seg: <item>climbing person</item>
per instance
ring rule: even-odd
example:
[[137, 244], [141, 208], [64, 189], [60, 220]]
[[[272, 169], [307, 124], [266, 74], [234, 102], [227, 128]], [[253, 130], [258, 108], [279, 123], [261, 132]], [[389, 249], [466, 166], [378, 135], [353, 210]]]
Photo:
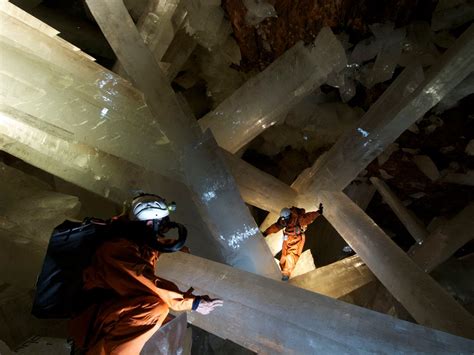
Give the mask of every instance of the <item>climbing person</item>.
[[313, 222], [318, 217], [323, 214], [323, 207], [321, 203], [317, 211], [306, 213], [305, 209], [294, 207], [282, 209], [278, 220], [263, 232], [264, 237], [277, 232], [283, 229], [283, 242], [280, 261], [282, 276], [282, 281], [288, 281], [291, 274], [295, 267], [298, 260], [302, 253], [305, 242], [305, 233], [307, 226]]
[[[70, 292], [78, 285], [63, 277], [60, 285], [58, 280], [53, 280], [50, 275], [72, 274], [73, 261], [64, 260], [64, 255], [57, 259], [59, 247], [52, 242], [61, 239], [81, 240], [83, 248], [90, 248], [90, 240], [78, 234], [76, 227], [62, 232], [55, 230], [50, 243], [37, 288], [37, 296], [33, 308], [33, 314], [42, 318], [63, 316], [70, 317], [69, 331], [76, 352], [89, 355], [104, 354], [139, 354], [145, 344], [166, 320], [170, 309], [176, 311], [194, 311], [205, 315], [223, 305], [223, 301], [205, 296], [194, 296], [189, 292], [181, 292], [176, 285], [155, 275], [155, 267], [160, 253], [176, 251], [183, 248], [187, 230], [181, 225], [169, 220], [169, 211], [175, 208], [174, 204], [168, 205], [159, 195], [143, 194], [133, 199], [122, 214], [104, 223], [93, 221], [93, 239], [104, 239], [90, 254], [89, 262], [75, 274], [82, 274], [81, 292]], [[80, 298], [73, 299], [82, 306], [65, 304], [67, 295], [72, 296], [81, 293]], [[179, 239], [167, 238], [166, 233], [172, 229], [178, 229]], [[82, 233], [91, 228], [91, 223], [83, 224], [79, 229]], [[66, 266], [70, 268], [69, 273], [59, 269]], [[45, 272], [49, 268], [57, 268], [56, 272]], [[70, 258], [82, 252], [74, 250]], [[52, 296], [51, 291], [56, 289], [59, 293]]]

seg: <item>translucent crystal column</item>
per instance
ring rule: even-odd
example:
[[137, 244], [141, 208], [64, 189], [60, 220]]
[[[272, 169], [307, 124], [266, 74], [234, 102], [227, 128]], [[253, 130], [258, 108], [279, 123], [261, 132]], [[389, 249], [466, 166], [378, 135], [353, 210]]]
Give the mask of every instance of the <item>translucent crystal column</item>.
[[196, 41], [193, 37], [188, 34], [185, 28], [182, 28], [177, 31], [175, 36], [163, 58], [163, 63], [170, 65], [165, 70], [165, 72], [167, 77], [170, 82], [174, 79], [186, 62], [193, 52], [197, 45]]
[[423, 225], [410, 210], [408, 210], [398, 198], [390, 189], [386, 183], [376, 177], [372, 177], [370, 180], [377, 190], [381, 195], [383, 199], [389, 206], [412, 236], [416, 241], [417, 243], [421, 244], [428, 235], [428, 233]]
[[327, 75], [333, 71], [342, 70], [346, 64], [346, 56], [342, 46], [329, 28], [323, 28], [318, 35], [313, 46], [305, 47], [301, 41], [286, 52], [262, 72], [249, 80], [223, 102], [213, 111], [200, 119], [200, 125], [203, 130], [210, 128], [220, 146], [232, 153], [236, 152], [266, 129], [275, 123], [278, 116], [300, 100], [307, 94], [325, 82]]
[[377, 280], [359, 256], [352, 256], [319, 268], [306, 274], [290, 279], [290, 284], [304, 289], [334, 298], [340, 298], [368, 284], [368, 283]]
[[[160, 63], [166, 51], [172, 42], [176, 33], [179, 29], [186, 15], [186, 11], [183, 5], [185, 1], [177, 0], [154, 0], [149, 2], [137, 24], [137, 28], [143, 40], [153, 54], [157, 63]], [[121, 76], [126, 77], [126, 72], [118, 61], [112, 70]]]
[[0, 49], [2, 56], [0, 63], [0, 93], [4, 101], [18, 109], [43, 120], [73, 134], [73, 139], [134, 162], [145, 167], [176, 178], [180, 176], [175, 156], [169, 144], [168, 138], [161, 131], [156, 119], [153, 119], [141, 93], [132, 87], [130, 83], [77, 53], [63, 46], [56, 40], [12, 17], [0, 11]]
[[294, 203], [297, 196], [296, 191], [276, 178], [256, 168], [228, 152], [222, 149], [221, 153], [237, 183], [242, 197], [246, 203], [264, 210], [276, 213], [280, 212], [280, 206], [288, 206]]
[[[421, 245], [416, 243], [408, 253], [412, 260], [422, 269], [426, 272], [430, 273], [454, 254], [461, 247], [472, 239], [474, 235], [472, 232], [474, 228], [473, 216], [474, 214], [474, 204], [470, 204], [452, 219], [445, 224], [439, 227], [425, 239]], [[374, 298], [376, 300], [384, 297], [384, 292], [378, 291]], [[444, 288], [450, 290], [449, 287], [444, 286]]]
[[266, 246], [258, 228], [243, 202], [234, 179], [226, 167], [222, 158], [218, 153], [219, 149], [209, 130], [195, 146], [189, 147], [189, 150], [184, 151], [182, 161], [189, 178], [188, 183], [193, 192], [194, 202], [201, 207], [202, 216], [211, 232], [223, 246], [222, 251], [227, 263], [245, 270], [276, 278], [280, 274], [271, 254]]
[[399, 302], [406, 308], [418, 323], [468, 338], [474, 338], [474, 317], [463, 308], [432, 279], [419, 268], [416, 263], [395, 244], [369, 217], [342, 192], [320, 191], [319, 196], [325, 207], [325, 217], [367, 265], [373, 273]]
[[[166, 136], [160, 131], [153, 133], [153, 125], [144, 124], [147, 120], [152, 121], [151, 114], [143, 99], [142, 95], [121, 78], [90, 61], [80, 57], [74, 52], [60, 46], [50, 36], [46, 38], [29, 27], [11, 17], [4, 17], [4, 26], [0, 27], [2, 52], [0, 90], [5, 101], [25, 112], [61, 128], [70, 135], [70, 139], [85, 142], [89, 145], [114, 154], [173, 178], [182, 178], [176, 159]], [[11, 42], [7, 35], [18, 39], [18, 43]], [[33, 48], [35, 53], [24, 53]], [[129, 134], [123, 135], [122, 128]], [[261, 203], [269, 203], [262, 198]], [[50, 58], [49, 52], [55, 53]], [[137, 141], [144, 142], [136, 145]], [[148, 149], [141, 149], [144, 145]]]
[[186, 349], [186, 343], [185, 339], [187, 334], [187, 325], [188, 327], [186, 312], [182, 312], [176, 317], [166, 323], [158, 329], [146, 343], [140, 353], [142, 355], [158, 355], [181, 354], [190, 354], [191, 349]]
[[458, 214], [444, 225], [439, 227], [424, 240], [422, 244], [414, 247], [409, 253], [414, 262], [426, 272], [430, 272], [439, 265], [445, 261], [455, 253], [461, 247], [474, 238], [474, 203], [471, 203]]
[[[50, 37], [46, 38], [21, 22], [5, 17], [0, 31], [6, 44], [3, 48], [1, 65], [3, 72], [0, 87], [6, 101], [26, 112], [73, 133], [72, 140], [78, 140], [151, 169], [155, 169], [161, 174], [175, 178], [181, 177], [174, 154], [167, 139], [159, 129], [157, 122], [153, 118], [140, 93], [119, 77], [94, 63], [61, 46]], [[279, 200], [276, 189], [270, 199], [258, 198], [258, 203], [273, 204], [273, 198]], [[147, 146], [147, 150], [140, 151], [141, 146]], [[268, 176], [261, 183], [266, 184]], [[17, 42], [12, 42], [9, 38], [14, 38]], [[32, 20], [39, 21], [26, 14]], [[252, 197], [251, 193], [243, 197]], [[143, 144], [137, 145], [139, 139]], [[248, 190], [248, 185], [242, 187]], [[24, 51], [30, 53], [25, 56]], [[151, 126], [145, 122], [152, 122]], [[122, 129], [128, 133], [123, 134]], [[267, 207], [256, 205], [261, 208]]]
[[404, 131], [433, 107], [452, 89], [474, 70], [474, 25], [471, 25], [460, 37], [453, 46], [449, 48], [427, 74], [426, 79], [422, 82], [421, 68], [407, 68], [383, 94], [362, 118], [358, 125], [341, 137], [325, 156], [318, 168], [313, 167], [308, 177], [310, 181], [307, 192], [315, 194], [326, 186], [341, 190], [351, 181], [377, 156]]
[[449, 109], [458, 105], [459, 101], [465, 97], [474, 93], [474, 73], [472, 73], [467, 77], [443, 98], [437, 105], [434, 109], [435, 114], [440, 114], [445, 111]]
[[108, 0], [103, 2], [87, 1], [91, 11], [123, 66], [134, 83], [144, 94], [151, 111], [160, 121], [161, 126], [177, 154], [186, 176], [187, 183], [200, 207], [200, 211], [212, 234], [220, 244], [227, 263], [237, 267], [271, 277], [278, 277], [279, 272], [254, 221], [239, 194], [234, 179], [217, 153], [218, 148], [211, 135], [202, 135], [194, 119], [185, 113], [166, 78], [157, 65], [151, 53], [141, 39], [137, 29], [120, 0]]
[[229, 339], [257, 353], [307, 354], [375, 353], [413, 353], [420, 352], [439, 354], [452, 352], [461, 353], [469, 353], [474, 345], [472, 341], [410, 323], [308, 291], [200, 258], [182, 253], [176, 253], [172, 255], [164, 255], [158, 262], [156, 274], [175, 282], [184, 290], [194, 286], [196, 294], [207, 294], [224, 300], [224, 306], [206, 316], [202, 316], [195, 312], [188, 313], [188, 320], [193, 324], [223, 338]]
[[157, 62], [161, 61], [167, 49], [172, 42], [178, 29], [181, 27], [186, 16], [185, 1], [179, 0], [162, 0], [158, 1], [154, 0], [149, 3], [147, 8], [138, 23], [137, 27], [144, 41], [153, 54]]
[[187, 245], [191, 248], [192, 252], [211, 259], [219, 261], [223, 260], [218, 246], [209, 235], [209, 231], [203, 224], [194, 204], [190, 198], [190, 192], [183, 184], [173, 181], [154, 172], [86, 145], [73, 142], [68, 134], [57, 128], [5, 105], [0, 105], [0, 149], [60, 178], [113, 201], [120, 205], [141, 191], [154, 193], [176, 202], [178, 207], [173, 215], [173, 219], [185, 224], [189, 233]]

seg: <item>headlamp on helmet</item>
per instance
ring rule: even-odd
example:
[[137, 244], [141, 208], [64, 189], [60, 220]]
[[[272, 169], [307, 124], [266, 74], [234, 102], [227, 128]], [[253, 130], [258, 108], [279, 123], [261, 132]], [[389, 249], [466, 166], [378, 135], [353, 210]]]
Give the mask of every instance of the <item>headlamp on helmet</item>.
[[156, 195], [147, 194], [143, 194], [133, 199], [131, 204], [130, 215], [131, 220], [145, 221], [152, 220], [161, 220], [169, 216], [170, 211], [176, 211], [176, 203], [172, 202], [169, 204], [162, 198]]
[[283, 208], [280, 212], [280, 217], [286, 220], [288, 220], [290, 218], [291, 214], [291, 212], [289, 208]]
[[162, 243], [156, 238], [150, 238], [148, 241], [152, 247], [161, 252], [165, 252], [166, 253], [178, 251], [184, 246], [187, 236], [187, 231], [184, 226], [176, 222], [170, 221], [169, 217], [169, 213], [176, 210], [176, 203], [172, 202], [168, 204], [164, 199], [159, 196], [151, 194], [141, 194], [132, 200], [130, 208], [129, 219], [133, 221], [142, 221], [148, 223], [148, 221], [152, 221], [152, 226], [153, 236], [162, 237], [167, 237], [163, 234], [172, 229], [178, 230], [178, 240], [171, 240], [166, 243]]

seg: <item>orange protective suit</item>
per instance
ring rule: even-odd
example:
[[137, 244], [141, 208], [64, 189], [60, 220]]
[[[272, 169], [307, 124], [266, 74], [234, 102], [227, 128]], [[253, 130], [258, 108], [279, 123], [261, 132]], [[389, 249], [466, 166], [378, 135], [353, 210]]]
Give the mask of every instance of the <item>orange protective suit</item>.
[[126, 239], [117, 239], [104, 242], [97, 250], [92, 263], [83, 273], [84, 285], [85, 290], [102, 290], [109, 292], [110, 296], [87, 308], [70, 322], [70, 333], [78, 347], [87, 349], [86, 355], [106, 354], [135, 355], [139, 354], [146, 341], [159, 329], [168, 314], [169, 310], [184, 311], [191, 310], [195, 297], [186, 295], [180, 292], [174, 284], [166, 280], [158, 278], [154, 273], [155, 266], [159, 253], [145, 245], [140, 245]]
[[284, 236], [280, 261], [280, 266], [282, 271], [282, 275], [289, 277], [294, 269], [299, 258], [302, 253], [305, 241], [305, 233], [307, 226], [313, 222], [320, 214], [318, 211], [306, 213], [304, 209], [294, 207], [290, 207], [291, 214], [289, 220], [287, 221], [281, 218], [265, 230], [262, 235], [266, 236], [269, 234], [275, 233], [284, 228], [283, 232]]

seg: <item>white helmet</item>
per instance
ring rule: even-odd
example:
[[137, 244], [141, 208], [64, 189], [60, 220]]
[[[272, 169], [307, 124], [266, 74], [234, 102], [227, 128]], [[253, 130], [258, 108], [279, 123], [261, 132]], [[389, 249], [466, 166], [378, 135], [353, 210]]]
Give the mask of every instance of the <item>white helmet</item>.
[[148, 220], [160, 220], [168, 216], [169, 216], [169, 209], [164, 199], [156, 195], [142, 195], [133, 199], [131, 206], [130, 219], [133, 220], [145, 221]]
[[280, 212], [280, 217], [282, 217], [284, 219], [288, 219], [290, 218], [291, 212], [289, 208], [283, 208]]

